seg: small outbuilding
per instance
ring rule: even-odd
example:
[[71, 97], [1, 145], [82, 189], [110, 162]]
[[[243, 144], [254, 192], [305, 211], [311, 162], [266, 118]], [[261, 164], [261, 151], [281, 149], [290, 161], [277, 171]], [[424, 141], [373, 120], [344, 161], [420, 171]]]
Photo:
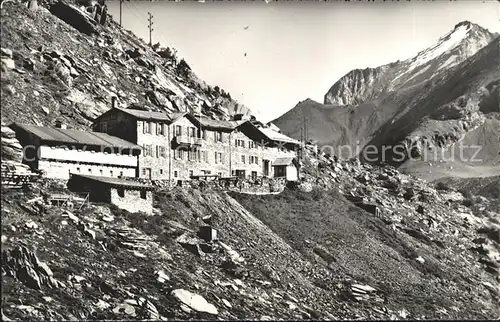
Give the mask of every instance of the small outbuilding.
[[68, 187], [71, 191], [78, 192], [85, 192], [89, 193], [89, 200], [92, 202], [103, 202], [113, 204], [122, 209], [132, 212], [144, 212], [152, 215], [153, 207], [153, 194], [154, 186], [145, 184], [129, 179], [93, 176], [89, 175], [73, 174], [68, 182]]
[[297, 181], [298, 179], [299, 166], [297, 160], [292, 157], [286, 157], [282, 158], [279, 158], [274, 161], [272, 165], [274, 169], [274, 177], [277, 178], [284, 177], [288, 181]]

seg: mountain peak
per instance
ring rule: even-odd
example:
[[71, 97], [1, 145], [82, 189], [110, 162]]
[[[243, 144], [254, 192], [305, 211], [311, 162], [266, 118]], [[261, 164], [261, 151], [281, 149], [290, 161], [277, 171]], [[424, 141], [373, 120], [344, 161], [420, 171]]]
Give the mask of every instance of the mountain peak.
[[471, 22], [466, 20], [465, 21], [459, 22], [459, 23], [455, 25], [454, 29], [457, 29], [462, 26], [466, 26], [468, 30], [471, 26], [475, 25]]

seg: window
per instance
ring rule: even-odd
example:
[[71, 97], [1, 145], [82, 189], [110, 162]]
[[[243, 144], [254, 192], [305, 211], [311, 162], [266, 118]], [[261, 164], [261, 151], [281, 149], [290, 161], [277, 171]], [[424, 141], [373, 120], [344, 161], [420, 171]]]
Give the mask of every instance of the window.
[[144, 144], [143, 147], [143, 154], [145, 157], [150, 156], [154, 155], [153, 154], [152, 152], [153, 148], [152, 150], [152, 145], [150, 145]]
[[256, 171], [252, 171], [251, 175], [252, 179], [252, 180], [256, 180], [257, 178], [257, 172]]
[[188, 160], [191, 161], [195, 161], [196, 159], [196, 151], [190, 150], [188, 152]]
[[147, 121], [143, 121], [143, 133], [151, 133], [151, 123]]
[[245, 156], [243, 155], [241, 155], [241, 161], [244, 165], [245, 163]]
[[124, 190], [123, 188], [118, 188], [117, 190], [119, 198], [120, 197], [124, 197]]
[[180, 125], [176, 125], [175, 128], [175, 136], [180, 136], [182, 132], [182, 129]]
[[206, 140], [207, 138], [207, 131], [205, 130], [203, 130], [203, 139]]
[[174, 171], [174, 177], [177, 178], [178, 176], [178, 171]]
[[196, 128], [194, 127], [189, 127], [189, 137], [194, 137], [192, 138], [196, 137]]
[[193, 170], [189, 170], [189, 177], [191, 178], [193, 175]]
[[157, 135], [165, 135], [165, 133], [164, 124], [162, 123], [158, 123], [157, 126]]
[[160, 169], [159, 172], [161, 176], [163, 173], [163, 169]]
[[256, 156], [250, 156], [249, 159], [249, 163], [252, 164], [258, 164], [258, 157]]
[[221, 152], [215, 152], [215, 161], [216, 165], [218, 163], [223, 163], [223, 157]]
[[180, 159], [180, 160], [184, 159], [184, 150], [178, 149], [175, 150], [175, 155], [176, 159]]
[[145, 190], [140, 190], [140, 197], [143, 199], [147, 199], [147, 191]]
[[222, 132], [217, 132], [219, 131], [215, 132], [214, 131], [215, 138], [215, 142], [222, 142]]
[[166, 157], [166, 153], [165, 152], [166, 150], [164, 146], [157, 146], [157, 157]]
[[102, 132], [106, 133], [107, 131], [107, 122], [103, 122], [100, 124], [100, 128], [101, 132]]
[[222, 177], [222, 172], [218, 172], [218, 176], [221, 177]]

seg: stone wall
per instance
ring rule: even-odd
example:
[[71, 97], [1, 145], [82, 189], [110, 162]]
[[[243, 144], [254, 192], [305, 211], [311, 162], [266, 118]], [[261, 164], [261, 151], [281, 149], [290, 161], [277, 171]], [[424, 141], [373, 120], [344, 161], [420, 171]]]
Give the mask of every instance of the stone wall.
[[144, 212], [152, 215], [153, 205], [153, 193], [150, 191], [144, 191], [146, 199], [141, 198], [141, 191], [137, 190], [123, 190], [124, 195], [123, 197], [119, 196], [118, 189], [116, 188], [111, 188], [111, 203], [122, 209], [126, 210], [133, 213], [138, 212]]
[[[164, 123], [144, 121], [138, 120], [136, 128], [137, 134], [137, 144], [144, 148], [139, 158], [139, 177], [158, 180], [164, 180], [169, 179], [169, 155], [171, 148], [171, 137], [169, 137], [169, 127]], [[149, 130], [150, 133], [144, 130], [145, 122], [148, 122]], [[163, 130], [163, 135], [158, 132], [161, 123]], [[164, 150], [163, 156], [159, 153], [161, 152], [160, 148], [161, 146]], [[148, 146], [150, 147], [148, 152]]]
[[[229, 163], [228, 148], [228, 133], [222, 133], [222, 142], [216, 141], [215, 135], [215, 131], [205, 130], [205, 134], [199, 134], [196, 129], [196, 136], [201, 136], [201, 146], [197, 147], [191, 147], [193, 159], [189, 160], [189, 153], [186, 148], [183, 153], [183, 159], [176, 157], [175, 150], [170, 150], [172, 166], [172, 180], [184, 180], [189, 179], [191, 170], [193, 175], [212, 174], [220, 174], [223, 176], [228, 176]], [[175, 141], [175, 130], [176, 126], [181, 126], [183, 136], [187, 135], [186, 127], [196, 127], [193, 123], [184, 117], [170, 125], [170, 130], [171, 136]], [[216, 160], [215, 152], [222, 153], [221, 160]]]

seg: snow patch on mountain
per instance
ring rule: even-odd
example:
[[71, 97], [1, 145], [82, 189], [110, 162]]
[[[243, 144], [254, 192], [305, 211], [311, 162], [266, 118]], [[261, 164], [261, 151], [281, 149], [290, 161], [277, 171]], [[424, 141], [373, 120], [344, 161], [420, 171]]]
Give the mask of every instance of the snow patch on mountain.
[[426, 72], [431, 66], [430, 64], [420, 70], [408, 79], [407, 81], [409, 81], [422, 74]]
[[462, 40], [466, 38], [468, 33], [470, 29], [470, 25], [464, 24], [458, 26], [452, 31], [443, 37], [433, 46], [419, 53], [414, 57], [409, 60], [412, 62], [408, 69], [408, 71], [412, 70], [417, 67], [422, 65], [450, 50], [456, 47]]
[[455, 63], [457, 60], [457, 56], [453, 55], [452, 55], [441, 65], [439, 67], [436, 71], [436, 72]]

